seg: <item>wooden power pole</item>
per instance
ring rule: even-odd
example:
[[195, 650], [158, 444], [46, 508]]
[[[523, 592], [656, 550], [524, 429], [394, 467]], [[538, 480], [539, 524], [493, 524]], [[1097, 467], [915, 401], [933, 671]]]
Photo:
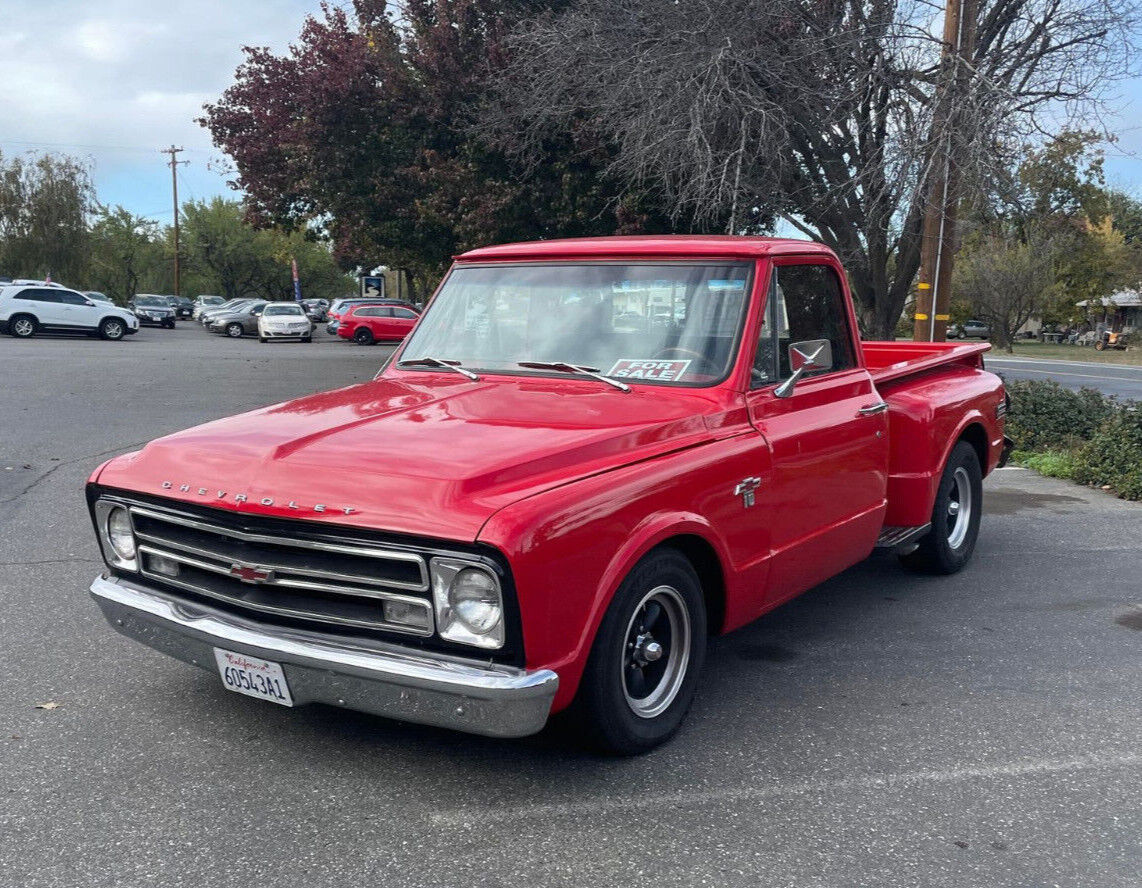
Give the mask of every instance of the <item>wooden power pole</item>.
[[177, 165], [189, 163], [177, 160], [177, 154], [183, 151], [182, 147], [177, 147], [172, 144], [169, 148], [160, 149], [160, 153], [168, 154], [170, 158], [168, 164], [171, 169], [172, 179], [174, 252], [173, 264], [174, 280], [174, 296], [181, 296], [180, 279], [180, 246], [178, 190], [177, 183]]
[[970, 61], [974, 48], [979, 0], [947, 0], [944, 24], [941, 79], [938, 85], [932, 125], [931, 165], [922, 235], [921, 264], [917, 286], [914, 339], [918, 341], [944, 341], [948, 325], [959, 196], [959, 174], [953, 155], [952, 135], [956, 125], [954, 108], [970, 72]]

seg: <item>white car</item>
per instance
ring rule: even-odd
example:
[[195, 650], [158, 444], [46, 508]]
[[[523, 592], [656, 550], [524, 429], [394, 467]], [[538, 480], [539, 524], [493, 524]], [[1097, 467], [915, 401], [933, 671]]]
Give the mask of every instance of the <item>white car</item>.
[[28, 338], [40, 332], [82, 332], [110, 340], [118, 340], [139, 330], [139, 322], [133, 313], [112, 304], [94, 300], [77, 291], [62, 287], [39, 283], [34, 285], [17, 284], [0, 287], [0, 330], [18, 338]]
[[211, 295], [200, 295], [194, 300], [191, 318], [197, 320], [206, 311], [217, 308], [223, 305], [225, 301], [222, 297]]
[[302, 342], [312, 342], [313, 325], [301, 305], [295, 302], [274, 302], [266, 305], [258, 319], [259, 342], [264, 343], [272, 339], [296, 339]]

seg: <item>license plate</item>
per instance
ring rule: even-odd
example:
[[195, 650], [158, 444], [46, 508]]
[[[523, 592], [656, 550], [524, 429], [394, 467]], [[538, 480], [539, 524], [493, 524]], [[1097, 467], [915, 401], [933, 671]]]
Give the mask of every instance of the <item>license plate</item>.
[[294, 706], [282, 667], [276, 663], [221, 649], [214, 648], [215, 657], [224, 686], [232, 691], [287, 706]]

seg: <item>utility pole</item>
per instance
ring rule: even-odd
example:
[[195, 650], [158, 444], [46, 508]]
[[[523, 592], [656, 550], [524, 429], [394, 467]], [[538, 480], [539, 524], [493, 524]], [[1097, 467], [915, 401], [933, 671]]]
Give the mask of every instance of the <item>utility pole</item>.
[[971, 76], [970, 62], [974, 49], [979, 0], [946, 0], [940, 78], [933, 112], [930, 181], [922, 233], [921, 264], [917, 286], [914, 339], [918, 341], [945, 341], [948, 324], [955, 242], [960, 176], [953, 156], [953, 131], [957, 128], [954, 109], [962, 88]]
[[183, 151], [183, 147], [177, 147], [172, 144], [169, 148], [160, 149], [160, 153], [168, 154], [171, 158], [168, 162], [172, 175], [174, 253], [174, 296], [181, 296], [180, 281], [180, 264], [179, 207], [177, 181], [177, 165], [190, 163], [186, 161], [177, 161], [177, 154]]

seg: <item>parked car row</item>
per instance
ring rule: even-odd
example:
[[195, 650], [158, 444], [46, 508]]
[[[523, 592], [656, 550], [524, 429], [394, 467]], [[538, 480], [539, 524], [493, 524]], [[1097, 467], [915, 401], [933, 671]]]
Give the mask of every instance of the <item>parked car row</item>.
[[108, 340], [119, 340], [138, 331], [140, 322], [135, 313], [77, 291], [56, 285], [17, 283], [0, 287], [0, 330], [18, 338], [29, 338], [40, 332], [69, 332], [95, 335]]
[[0, 285], [0, 331], [19, 337], [33, 336], [38, 332], [82, 332], [116, 340], [137, 332], [142, 325], [174, 330], [178, 318], [195, 317], [208, 331], [233, 338], [256, 335], [262, 344], [274, 340], [311, 341], [318, 319], [329, 318], [327, 332], [363, 345], [403, 340], [420, 318], [415, 308], [407, 302], [382, 298], [337, 300], [332, 307], [325, 300], [275, 301], [245, 298], [226, 301], [217, 296], [201, 295], [196, 300], [153, 294], [135, 294], [124, 309], [116, 306], [108, 296], [97, 291], [78, 292], [56, 284], [32, 281], [20, 281]]

